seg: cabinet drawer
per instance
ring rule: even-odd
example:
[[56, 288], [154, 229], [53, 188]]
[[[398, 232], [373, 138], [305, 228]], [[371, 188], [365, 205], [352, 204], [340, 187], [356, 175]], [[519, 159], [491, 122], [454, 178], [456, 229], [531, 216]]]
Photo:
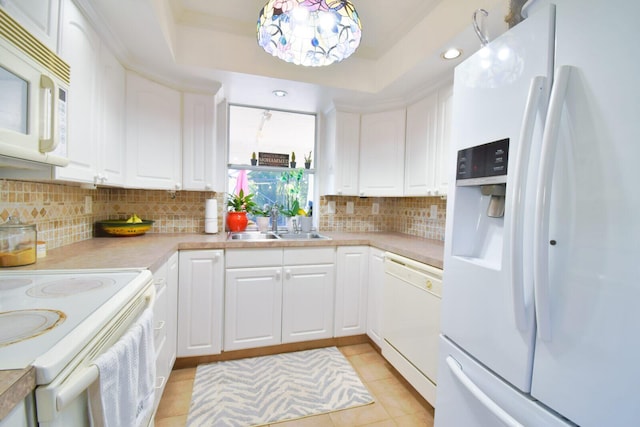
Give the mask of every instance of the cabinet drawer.
[[303, 265], [326, 264], [335, 264], [335, 247], [316, 247], [314, 248], [284, 248], [284, 260], [283, 264], [286, 266], [291, 265]]
[[273, 249], [268, 249], [261, 248], [257, 249], [235, 249], [227, 250], [225, 258], [227, 268], [250, 268], [257, 267], [280, 266], [282, 265], [283, 257], [283, 252], [281, 248]]
[[166, 330], [168, 307], [168, 296], [166, 290], [166, 286], [162, 286], [156, 293], [156, 298], [153, 310], [154, 316], [153, 322], [154, 324], [154, 340], [156, 353], [158, 353], [160, 349], [160, 345], [166, 338]]

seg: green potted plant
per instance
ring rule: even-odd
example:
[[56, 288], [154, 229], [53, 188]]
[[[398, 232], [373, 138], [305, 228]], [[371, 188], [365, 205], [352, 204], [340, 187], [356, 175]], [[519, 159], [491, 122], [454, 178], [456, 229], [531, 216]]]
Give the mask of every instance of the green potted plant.
[[311, 152], [310, 150], [309, 154], [304, 156], [304, 160], [305, 160], [304, 164], [306, 169], [310, 169], [312, 159], [311, 158]]
[[256, 151], [252, 152], [251, 160], [251, 164], [252, 166], [256, 166], [257, 162]]
[[269, 226], [269, 222], [272, 208], [267, 203], [261, 208], [256, 205], [251, 212], [255, 217], [256, 223], [260, 232], [264, 232], [268, 231]]
[[292, 152], [291, 155], [290, 162], [290, 166], [291, 168], [295, 168], [296, 166], [296, 159], [295, 152]]
[[255, 202], [252, 200], [254, 195], [251, 193], [245, 194], [243, 190], [241, 189], [238, 194], [228, 194], [227, 205], [228, 209], [226, 222], [229, 231], [244, 231], [248, 223], [247, 212], [252, 212], [256, 206]]

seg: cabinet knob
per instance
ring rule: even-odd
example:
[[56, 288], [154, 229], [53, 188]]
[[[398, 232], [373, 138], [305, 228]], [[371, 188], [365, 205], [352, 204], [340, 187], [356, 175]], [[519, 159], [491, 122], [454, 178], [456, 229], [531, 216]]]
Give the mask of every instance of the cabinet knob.
[[211, 190], [212, 188], [212, 184], [207, 183], [206, 185], [205, 183], [205, 189], [207, 190]]
[[176, 183], [174, 186], [175, 190], [181, 190], [182, 187], [180, 183]]
[[432, 282], [433, 281], [427, 280], [426, 285], [427, 289], [430, 289], [431, 290], [433, 285]]

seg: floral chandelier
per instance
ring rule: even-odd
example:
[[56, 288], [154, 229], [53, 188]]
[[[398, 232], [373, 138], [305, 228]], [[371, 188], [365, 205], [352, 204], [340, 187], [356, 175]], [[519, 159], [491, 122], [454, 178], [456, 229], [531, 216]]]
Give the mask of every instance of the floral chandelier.
[[359, 45], [361, 37], [361, 23], [353, 4], [348, 0], [269, 0], [260, 12], [257, 24], [257, 34], [258, 44], [267, 52], [287, 62], [305, 66], [324, 66], [341, 61], [353, 54]]

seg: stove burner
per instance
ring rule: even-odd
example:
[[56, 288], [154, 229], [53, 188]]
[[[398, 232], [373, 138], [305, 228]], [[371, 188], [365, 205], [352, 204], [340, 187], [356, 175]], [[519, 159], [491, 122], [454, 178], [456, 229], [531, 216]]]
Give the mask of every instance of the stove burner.
[[10, 278], [8, 279], [0, 279], [0, 291], [6, 291], [15, 289], [29, 285], [33, 283], [33, 280], [26, 278]]
[[31, 309], [29, 310], [20, 310], [4, 312], [0, 312], [0, 347], [6, 346], [26, 340], [38, 336], [51, 330], [66, 320], [66, 314], [60, 311], [44, 309]]
[[91, 291], [113, 285], [117, 282], [114, 279], [101, 277], [81, 278], [72, 277], [68, 278], [44, 283], [27, 290], [26, 294], [33, 297], [46, 298], [57, 298]]

